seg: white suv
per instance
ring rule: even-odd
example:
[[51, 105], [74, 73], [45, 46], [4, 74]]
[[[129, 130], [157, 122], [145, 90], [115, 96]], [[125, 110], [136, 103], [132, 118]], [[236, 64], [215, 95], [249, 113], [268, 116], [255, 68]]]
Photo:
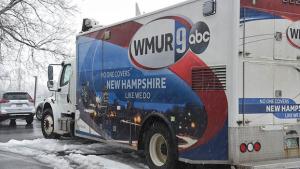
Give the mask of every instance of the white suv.
[[34, 114], [35, 112], [34, 101], [31, 97], [27, 92], [5, 92], [0, 99], [0, 121], [3, 121], [9, 119], [11, 120], [11, 122], [15, 123], [15, 119], [25, 119], [27, 123], [27, 124], [31, 124], [33, 121]]

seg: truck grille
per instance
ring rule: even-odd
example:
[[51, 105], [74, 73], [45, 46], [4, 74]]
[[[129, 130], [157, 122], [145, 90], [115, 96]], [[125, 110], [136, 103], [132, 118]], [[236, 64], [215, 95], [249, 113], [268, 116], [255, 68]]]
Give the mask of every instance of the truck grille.
[[192, 68], [192, 89], [197, 91], [202, 90], [226, 90], [226, 66], [213, 66], [209, 67], [196, 67]]

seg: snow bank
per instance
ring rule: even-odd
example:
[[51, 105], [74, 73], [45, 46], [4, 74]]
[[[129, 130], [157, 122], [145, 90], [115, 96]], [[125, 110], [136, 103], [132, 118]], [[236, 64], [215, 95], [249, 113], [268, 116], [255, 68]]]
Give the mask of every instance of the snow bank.
[[78, 164], [80, 166], [77, 168], [82, 169], [87, 169], [85, 168], [94, 169], [99, 169], [100, 165], [102, 169], [131, 169], [133, 168], [127, 165], [111, 160], [101, 157], [93, 155], [84, 156], [80, 154], [70, 154], [70, 155], [66, 157], [71, 161]]
[[101, 156], [91, 155], [84, 155], [87, 154], [95, 154], [97, 149], [105, 148], [106, 145], [100, 144], [81, 144], [77, 142], [59, 140], [43, 139], [37, 139], [33, 140], [25, 140], [21, 141], [15, 140], [11, 140], [6, 143], [0, 143], [0, 150], [10, 152], [26, 156], [29, 156], [56, 169], [134, 169], [133, 167], [123, 163], [113, 160], [105, 158]]

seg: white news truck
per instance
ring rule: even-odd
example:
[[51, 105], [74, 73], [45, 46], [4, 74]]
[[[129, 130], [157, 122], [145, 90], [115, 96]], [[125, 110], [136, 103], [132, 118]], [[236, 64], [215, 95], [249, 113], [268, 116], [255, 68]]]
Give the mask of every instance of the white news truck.
[[57, 84], [53, 79], [53, 65], [49, 65], [48, 74], [49, 78], [48, 85], [49, 89], [55, 91], [55, 95], [47, 100], [43, 107], [42, 129], [45, 138], [56, 138], [65, 134], [97, 140], [125, 146], [144, 152], [147, 162], [151, 169], [170, 169], [177, 168], [177, 161], [195, 164], [222, 164], [239, 168], [299, 168], [300, 103], [300, 0], [191, 0], [154, 12], [143, 15], [126, 21], [103, 27], [93, 27], [89, 20], [85, 20], [82, 33], [77, 36], [76, 42], [77, 52], [75, 60], [66, 61], [59, 65], [61, 71]]

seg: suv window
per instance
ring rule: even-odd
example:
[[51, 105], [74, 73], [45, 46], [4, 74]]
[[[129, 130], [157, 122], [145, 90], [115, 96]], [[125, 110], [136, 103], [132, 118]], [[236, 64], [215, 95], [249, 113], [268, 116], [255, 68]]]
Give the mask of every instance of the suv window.
[[68, 65], [66, 65], [64, 66], [60, 82], [60, 86], [64, 86], [69, 83], [71, 76], [72, 71], [71, 66], [69, 63]]
[[7, 93], [3, 94], [3, 99], [10, 100], [26, 100], [31, 99], [31, 97], [28, 93], [24, 92], [9, 92], [11, 93]]

